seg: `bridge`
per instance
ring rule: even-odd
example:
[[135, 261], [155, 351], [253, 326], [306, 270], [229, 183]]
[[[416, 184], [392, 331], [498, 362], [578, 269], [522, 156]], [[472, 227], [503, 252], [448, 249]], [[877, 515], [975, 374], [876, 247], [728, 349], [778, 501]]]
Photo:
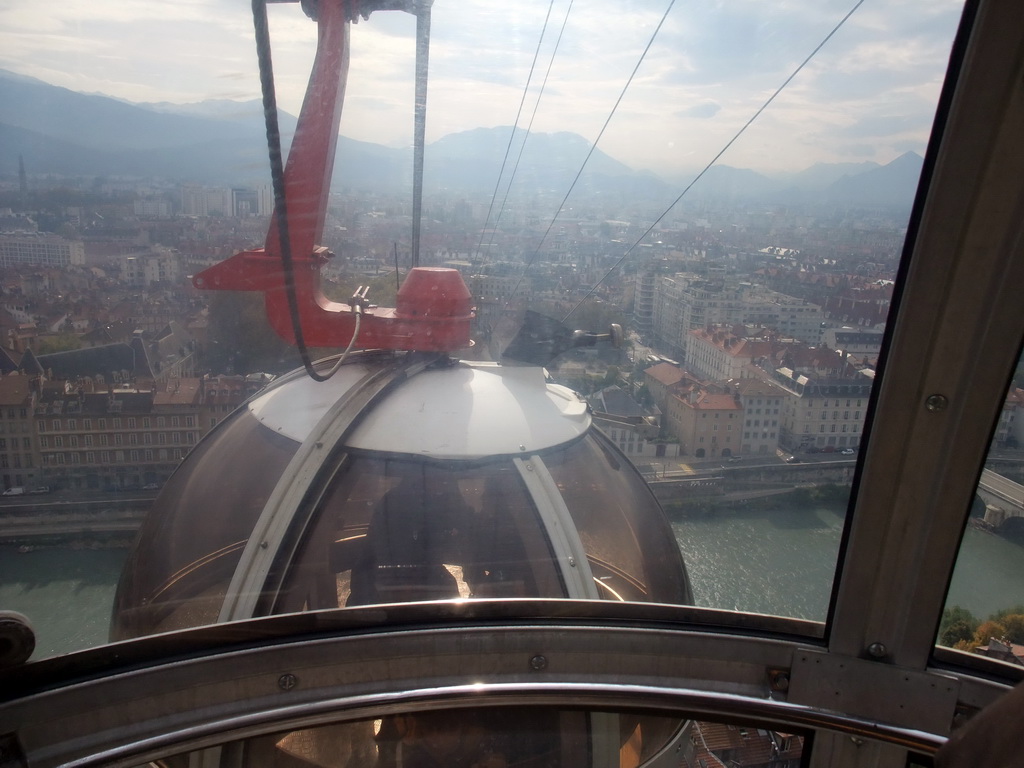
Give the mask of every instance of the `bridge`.
[[989, 469], [984, 469], [977, 491], [978, 495], [986, 505], [985, 521], [998, 526], [1008, 517], [1024, 517], [1024, 486], [1013, 481]]

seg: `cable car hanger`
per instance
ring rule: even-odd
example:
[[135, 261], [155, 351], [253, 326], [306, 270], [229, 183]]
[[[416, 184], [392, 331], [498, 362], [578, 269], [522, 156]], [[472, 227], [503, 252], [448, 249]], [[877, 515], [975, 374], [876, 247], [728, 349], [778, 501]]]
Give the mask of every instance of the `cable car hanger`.
[[[427, 63], [431, 0], [301, 0], [302, 9], [318, 23], [317, 51], [286, 167], [282, 159], [266, 7], [268, 0], [252, 0], [275, 205], [264, 248], [242, 251], [194, 276], [192, 285], [201, 290], [263, 291], [268, 320], [275, 333], [298, 348], [307, 375], [320, 382], [331, 378], [352, 348], [451, 353], [471, 345], [470, 330], [474, 314], [471, 294], [457, 269], [418, 267], [425, 127]], [[397, 294], [396, 308], [380, 307], [369, 302], [368, 287], [359, 287], [347, 304], [331, 301], [320, 290], [320, 269], [333, 255], [327, 248], [316, 244], [323, 232], [348, 69], [348, 24], [360, 15], [366, 18], [375, 10], [404, 10], [417, 16], [416, 94], [412, 256], [413, 266]], [[572, 346], [591, 346], [600, 339], [621, 343], [622, 329], [614, 326], [607, 335], [566, 330], [556, 338], [537, 339], [538, 324], [528, 321], [523, 333], [506, 353], [506, 357], [539, 366]], [[316, 371], [308, 353], [310, 347], [347, 348], [326, 376]]]
[[333, 302], [322, 294], [319, 269], [334, 255], [317, 243], [323, 231], [349, 63], [348, 24], [360, 15], [366, 18], [374, 10], [403, 10], [417, 14], [417, 79], [425, 82], [417, 88], [416, 169], [415, 188], [421, 189], [426, 65], [430, 0], [320, 0], [301, 4], [318, 25], [317, 51], [286, 167], [282, 161], [265, 0], [252, 0], [274, 191], [275, 207], [264, 247], [240, 252], [194, 276], [193, 285], [202, 290], [263, 291], [268, 320], [275, 333], [298, 347], [308, 374], [319, 382], [328, 378], [314, 370], [308, 354], [308, 347], [351, 347], [448, 353], [470, 345], [470, 324], [474, 314], [471, 296], [458, 270], [417, 267], [418, 227], [414, 226], [413, 267], [399, 291], [395, 308], [374, 306], [368, 299], [366, 287], [358, 289], [348, 303]]

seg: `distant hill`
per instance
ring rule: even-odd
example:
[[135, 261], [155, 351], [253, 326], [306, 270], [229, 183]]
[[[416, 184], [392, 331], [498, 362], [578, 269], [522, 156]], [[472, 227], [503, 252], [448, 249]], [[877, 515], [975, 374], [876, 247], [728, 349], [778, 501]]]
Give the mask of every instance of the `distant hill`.
[[[30, 174], [156, 177], [214, 185], [252, 185], [268, 183], [269, 169], [261, 102], [213, 100], [192, 104], [150, 103], [135, 104], [95, 94], [82, 94], [0, 69], [0, 175], [16, 175], [21, 155]], [[782, 178], [771, 178], [750, 170], [721, 165], [711, 168], [686, 196], [690, 200], [710, 200], [728, 203], [825, 201], [835, 204], [910, 206], [922, 164], [920, 156], [908, 153], [882, 167], [872, 163], [819, 164]], [[512, 128], [476, 128], [442, 137], [425, 149], [424, 188], [489, 195], [494, 189]], [[510, 197], [562, 199], [591, 148], [587, 139], [572, 133], [531, 133], [519, 158], [526, 132], [517, 128], [500, 191], [501, 195], [519, 157]], [[398, 192], [411, 188], [413, 152], [340, 137], [333, 181], [335, 190]], [[693, 179], [681, 177], [668, 182], [647, 171], [637, 172], [596, 148], [576, 185], [576, 195], [668, 202]], [[286, 148], [295, 130], [296, 117], [281, 112], [279, 119]]]
[[885, 165], [854, 175], [843, 176], [824, 189], [823, 194], [828, 200], [850, 204], [875, 205], [911, 205], [915, 195], [923, 165], [923, 158], [915, 153], [907, 152]]

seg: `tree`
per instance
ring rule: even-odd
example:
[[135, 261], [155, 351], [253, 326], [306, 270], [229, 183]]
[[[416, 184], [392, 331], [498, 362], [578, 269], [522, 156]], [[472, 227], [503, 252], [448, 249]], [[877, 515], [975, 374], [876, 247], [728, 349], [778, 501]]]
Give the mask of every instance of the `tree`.
[[950, 647], [961, 647], [969, 649], [975, 632], [978, 628], [979, 620], [967, 610], [958, 605], [946, 608], [943, 612], [938, 635], [940, 644]]
[[960, 620], [952, 623], [948, 626], [939, 634], [939, 643], [944, 646], [949, 647], [959, 647], [958, 644], [965, 643], [972, 640], [974, 635], [974, 628], [970, 623]]
[[990, 619], [980, 624], [974, 634], [974, 645], [988, 645], [990, 638], [1003, 639], [1006, 635], [1006, 628], [1000, 623]]

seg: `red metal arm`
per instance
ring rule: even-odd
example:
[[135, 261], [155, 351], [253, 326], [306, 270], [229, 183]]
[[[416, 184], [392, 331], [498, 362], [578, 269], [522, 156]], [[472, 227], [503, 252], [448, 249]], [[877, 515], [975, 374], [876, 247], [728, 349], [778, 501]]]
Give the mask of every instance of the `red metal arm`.
[[[343, 347], [349, 344], [355, 329], [355, 311], [352, 305], [329, 301], [320, 288], [320, 268], [327, 258], [326, 249], [315, 246], [323, 231], [348, 68], [348, 20], [353, 14], [357, 0], [320, 0], [317, 53], [286, 166], [285, 183], [289, 231], [299, 315], [305, 342], [309, 347]], [[355, 347], [431, 351], [453, 351], [469, 345], [473, 300], [458, 271], [446, 269], [413, 268], [399, 291], [396, 308], [365, 307]], [[285, 341], [296, 342], [285, 289], [277, 215], [272, 218], [264, 249], [241, 252], [193, 277], [193, 283], [198, 289], [263, 291], [269, 324]]]

